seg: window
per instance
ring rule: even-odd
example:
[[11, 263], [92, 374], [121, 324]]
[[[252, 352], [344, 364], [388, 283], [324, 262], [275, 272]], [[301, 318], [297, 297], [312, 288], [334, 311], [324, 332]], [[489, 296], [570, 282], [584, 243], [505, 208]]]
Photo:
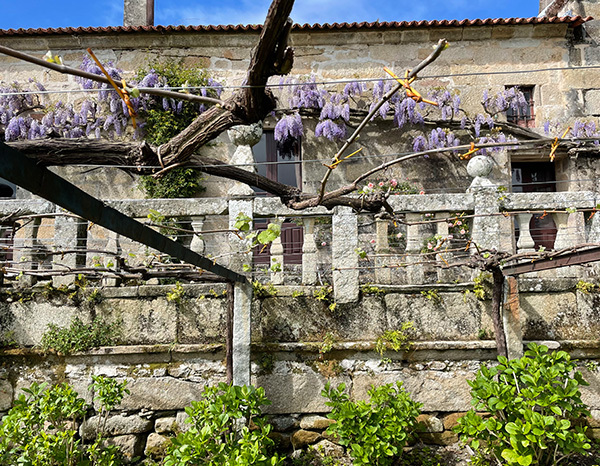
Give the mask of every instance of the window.
[[[301, 187], [301, 144], [299, 140], [292, 140], [282, 143], [275, 140], [273, 130], [265, 130], [259, 143], [252, 148], [255, 159], [258, 164], [257, 169], [258, 173], [272, 180], [296, 187]], [[285, 220], [282, 224], [281, 239], [284, 250], [284, 264], [302, 264], [303, 228], [292, 222]], [[270, 264], [270, 245], [262, 251], [254, 251], [254, 264]], [[255, 230], [261, 230], [267, 227], [268, 219], [255, 219]], [[257, 195], [265, 195], [267, 194], [255, 188]]]
[[299, 140], [290, 140], [282, 143], [275, 140], [273, 130], [265, 130], [261, 139], [253, 148], [253, 154], [258, 165], [257, 170], [259, 174], [265, 176], [270, 179], [276, 181], [292, 186], [301, 187], [301, 144]]
[[520, 108], [517, 112], [511, 108], [509, 108], [506, 113], [508, 123], [513, 123], [525, 127], [535, 127], [535, 121], [534, 102], [533, 98], [534, 92], [534, 86], [524, 86], [506, 86], [506, 89], [517, 87], [523, 94], [528, 104], [527, 108]]

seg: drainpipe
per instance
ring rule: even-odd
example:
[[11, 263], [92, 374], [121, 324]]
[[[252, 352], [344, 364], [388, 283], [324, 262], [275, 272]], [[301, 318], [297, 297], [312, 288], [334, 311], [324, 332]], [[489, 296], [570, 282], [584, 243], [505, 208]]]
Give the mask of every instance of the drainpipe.
[[124, 0], [124, 7], [123, 26], [150, 26], [154, 25], [154, 0]]

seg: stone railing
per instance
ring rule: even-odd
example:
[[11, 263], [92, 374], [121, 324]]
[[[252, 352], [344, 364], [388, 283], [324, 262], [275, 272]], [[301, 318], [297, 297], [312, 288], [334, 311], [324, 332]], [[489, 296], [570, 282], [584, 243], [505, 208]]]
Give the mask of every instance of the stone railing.
[[[185, 221], [186, 228], [199, 234], [182, 233], [180, 239], [194, 251], [213, 257], [220, 263], [240, 272], [254, 259], [244, 240], [232, 231], [240, 212], [255, 220], [262, 218], [278, 221], [293, 219], [303, 233], [301, 266], [287, 264], [281, 237], [270, 244], [270, 261], [281, 266], [263, 270], [268, 280], [277, 285], [289, 283], [292, 270], [297, 284], [313, 285], [332, 280], [336, 300], [340, 302], [356, 302], [361, 283], [413, 285], [427, 283], [426, 274], [433, 275], [432, 282], [456, 281], [456, 275], [448, 276], [448, 271], [421, 266], [423, 248], [427, 237], [448, 238], [450, 224], [445, 220], [461, 213], [469, 224], [471, 252], [476, 248], [504, 251], [523, 252], [532, 250], [533, 242], [529, 229], [529, 222], [534, 212], [546, 212], [553, 217], [557, 232], [554, 250], [585, 243], [600, 242], [600, 224], [596, 215], [587, 222], [584, 211], [593, 209], [598, 203], [597, 194], [592, 192], [526, 193], [499, 193], [496, 188], [483, 187], [468, 193], [390, 196], [389, 202], [395, 212], [401, 212], [398, 222], [378, 215], [358, 215], [349, 208], [338, 207], [331, 211], [321, 208], [293, 211], [283, 206], [277, 198], [245, 196], [229, 199], [121, 200], [106, 200], [106, 204], [144, 222], [151, 211], [160, 212], [161, 216]], [[33, 267], [72, 271], [100, 264], [116, 267], [114, 256], [147, 255], [143, 247], [72, 216], [48, 202], [40, 200], [8, 200], [0, 202], [0, 216], [14, 214], [35, 216], [9, 240], [9, 226], [1, 226], [4, 239], [3, 261], [12, 263], [13, 268], [29, 269]], [[390, 245], [390, 228], [397, 228], [404, 244]], [[441, 254], [427, 254], [428, 262], [433, 256], [441, 263], [453, 257], [451, 253]], [[515, 242], [515, 224], [518, 229], [518, 240]], [[396, 270], [406, 269], [404, 276]], [[467, 247], [461, 254], [468, 257]]]

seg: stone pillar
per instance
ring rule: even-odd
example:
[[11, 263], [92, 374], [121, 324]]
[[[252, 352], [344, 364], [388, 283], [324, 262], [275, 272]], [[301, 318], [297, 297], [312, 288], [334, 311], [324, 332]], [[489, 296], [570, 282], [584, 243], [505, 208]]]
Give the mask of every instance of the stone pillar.
[[[59, 215], [55, 217], [54, 238], [54, 246], [56, 251], [72, 251], [62, 255], [55, 255], [53, 259], [53, 269], [63, 271], [70, 270], [74, 271], [77, 267], [85, 265], [85, 252], [87, 241], [87, 222], [81, 219], [75, 217]], [[53, 276], [53, 287], [59, 287], [63, 285], [69, 285], [74, 282], [75, 274], [63, 276]], [[57, 212], [65, 212], [61, 209], [57, 208]], [[73, 252], [79, 250], [83, 252]]]
[[468, 192], [474, 193], [475, 203], [475, 207], [473, 225], [471, 239], [471, 252], [475, 253], [482, 250], [490, 250], [494, 249], [498, 251], [502, 249], [502, 227], [500, 217], [492, 214], [498, 214], [500, 210], [497, 188], [488, 177], [492, 170], [494, 163], [490, 156], [484, 155], [479, 155], [472, 158], [467, 165], [467, 171], [474, 179], [469, 187]]
[[317, 248], [314, 233], [315, 222], [314, 218], [303, 218], [304, 232], [304, 240], [302, 250], [302, 283], [305, 285], [313, 285], [317, 283]]
[[504, 285], [503, 314], [503, 321], [507, 347], [507, 353], [509, 359], [519, 358], [523, 356], [523, 342], [521, 322], [519, 297], [518, 288], [518, 283], [516, 277], [506, 277]]
[[350, 207], [337, 207], [334, 209], [334, 213], [332, 219], [332, 257], [334, 297], [336, 302], [341, 303], [346, 303], [357, 302], [359, 297], [359, 281], [358, 256], [356, 251], [358, 246], [358, 217]]
[[[42, 250], [43, 246], [38, 239], [39, 231], [42, 221], [42, 217], [34, 217], [29, 225], [24, 228], [25, 237], [23, 239], [23, 251], [19, 257], [17, 257], [17, 251], [13, 251], [13, 260], [18, 259], [15, 265], [20, 268], [25, 269], [36, 269], [41, 268], [40, 262], [42, 255]], [[18, 280], [25, 286], [32, 286], [37, 282], [36, 278], [30, 275], [24, 275]], [[22, 266], [18, 264], [22, 262]]]
[[202, 229], [204, 224], [205, 216], [195, 216], [191, 218], [191, 228], [194, 232], [189, 246], [191, 250], [199, 254], [203, 254], [205, 250], [205, 243], [202, 234]]
[[[270, 274], [271, 282], [275, 285], [282, 285], [284, 282], [284, 250], [282, 242], [281, 235], [271, 243], [270, 252], [270, 258], [271, 270]], [[277, 219], [271, 223], [278, 223], [281, 228], [282, 219]], [[275, 271], [273, 270], [279, 268], [279, 271]]]
[[533, 214], [527, 213], [520, 213], [515, 215], [515, 219], [518, 224], [519, 232], [519, 238], [517, 242], [517, 253], [533, 252], [534, 250], [535, 243], [531, 235], [530, 228], [530, 222]]
[[420, 253], [423, 246], [423, 239], [420, 232], [420, 224], [412, 225], [410, 224], [422, 221], [421, 214], [413, 213], [406, 213], [407, 230], [406, 235], [406, 254], [407, 252], [406, 262], [409, 264], [407, 268], [407, 278], [409, 284], [424, 284], [425, 280], [424, 269], [423, 265], [410, 265], [420, 261]]
[[150, 26], [154, 25], [154, 0], [124, 0], [124, 5], [123, 26]]
[[251, 308], [253, 291], [251, 283], [234, 283], [234, 290], [233, 334], [233, 385], [250, 385], [250, 374], [251, 366], [250, 362], [251, 336]]
[[[232, 255], [230, 261], [229, 268], [237, 272], [244, 272], [244, 265], [252, 266], [252, 252], [250, 249], [251, 244], [243, 238], [238, 237], [235, 233], [229, 233], [229, 244]], [[229, 218], [229, 229], [233, 230], [239, 214], [242, 214], [250, 218], [252, 224], [254, 203], [253, 199], [230, 199], [228, 202]]]
[[[443, 246], [438, 251], [436, 258], [440, 266], [452, 262], [453, 252], [444, 252], [444, 249], [451, 249], [451, 242], [448, 238], [449, 234], [449, 227], [448, 222], [444, 220], [450, 217], [450, 212], [436, 212], [434, 218], [441, 221], [436, 223], [436, 234], [441, 236], [441, 238], [445, 239]], [[453, 282], [456, 273], [456, 270], [438, 268], [437, 269], [438, 281], [442, 283]]]
[[[256, 169], [253, 163], [255, 162], [251, 147], [259, 142], [262, 135], [262, 123], [258, 123], [252, 125], [244, 126], [242, 125], [231, 128], [228, 132], [230, 139], [237, 147], [229, 162], [235, 165], [248, 164], [239, 168], [256, 174]], [[239, 182], [230, 182], [230, 187], [228, 191], [229, 203], [229, 228], [233, 230], [238, 214], [242, 213], [248, 217], [253, 218], [253, 203], [254, 191], [246, 184]], [[230, 245], [232, 249], [233, 256], [230, 264], [231, 269], [239, 272], [243, 271], [243, 265], [252, 265], [252, 253], [248, 251], [249, 246], [248, 242], [241, 240], [233, 232], [230, 236]]]
[[[104, 265], [108, 268], [115, 271], [115, 272], [120, 270], [119, 261], [122, 251], [120, 243], [120, 234], [110, 231], [108, 234], [108, 239], [105, 250], [110, 253], [104, 256]], [[103, 277], [102, 282], [103, 286], [118, 286], [120, 282], [120, 279], [115, 277]]]
[[377, 215], [376, 220], [376, 235], [375, 252], [376, 256], [375, 261], [375, 279], [377, 284], [391, 284], [391, 270], [387, 267], [389, 264], [389, 257], [378, 257], [381, 255], [387, 255], [390, 253], [388, 233], [388, 220], [384, 219]]

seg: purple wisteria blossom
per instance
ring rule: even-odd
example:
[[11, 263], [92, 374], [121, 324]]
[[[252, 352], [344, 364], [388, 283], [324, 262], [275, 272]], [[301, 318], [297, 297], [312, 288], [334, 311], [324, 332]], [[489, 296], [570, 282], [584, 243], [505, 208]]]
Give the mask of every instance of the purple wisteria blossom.
[[295, 112], [295, 113], [282, 117], [275, 126], [274, 135], [275, 140], [282, 142], [291, 139], [297, 139], [302, 136], [304, 132], [302, 123], [302, 119], [299, 113]]
[[342, 122], [338, 123], [332, 120], [326, 119], [318, 123], [315, 129], [315, 137], [325, 137], [330, 140], [339, 140], [343, 139], [346, 135], [346, 125]]

